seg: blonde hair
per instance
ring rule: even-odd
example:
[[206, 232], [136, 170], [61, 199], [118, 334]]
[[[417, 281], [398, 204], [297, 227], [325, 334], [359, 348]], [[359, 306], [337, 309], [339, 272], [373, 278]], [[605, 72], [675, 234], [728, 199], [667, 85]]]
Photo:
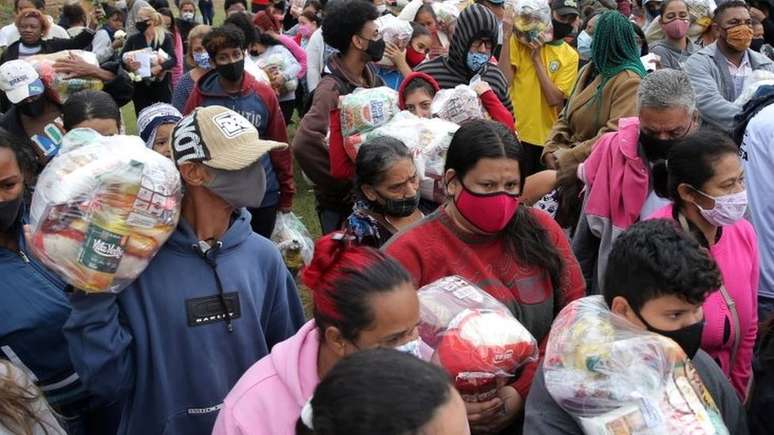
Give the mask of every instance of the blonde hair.
[[143, 15], [147, 15], [150, 19], [151, 25], [153, 26], [154, 34], [154, 41], [155, 45], [161, 46], [163, 44], [165, 36], [165, 28], [164, 30], [162, 15], [156, 11], [153, 7], [149, 6], [143, 6], [138, 12], [138, 17]]
[[[56, 429], [46, 422], [42, 420], [35, 410], [37, 401], [43, 400], [41, 391], [25, 378], [19, 379], [16, 373], [21, 374], [20, 370], [7, 361], [0, 359], [0, 407], [0, 425], [15, 434], [22, 435], [33, 435], [38, 428], [42, 428], [45, 434], [50, 434], [48, 428], [52, 429], [52, 433], [58, 433]], [[20, 385], [20, 380], [27, 381], [28, 385]]]
[[186, 55], [186, 61], [189, 67], [193, 68], [197, 66], [193, 60], [192, 41], [196, 39], [203, 39], [207, 33], [211, 32], [211, 26], [203, 24], [200, 24], [191, 29], [188, 36], [187, 40], [188, 48], [188, 52]]

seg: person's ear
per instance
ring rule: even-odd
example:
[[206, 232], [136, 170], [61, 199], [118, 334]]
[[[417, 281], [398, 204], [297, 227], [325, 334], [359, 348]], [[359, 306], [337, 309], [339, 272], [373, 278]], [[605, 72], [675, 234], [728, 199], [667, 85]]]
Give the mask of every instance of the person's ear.
[[187, 185], [194, 186], [201, 186], [212, 180], [212, 175], [203, 164], [196, 162], [188, 163], [179, 166], [179, 171], [183, 180]]
[[696, 193], [694, 189], [689, 185], [685, 183], [681, 183], [677, 188], [677, 192], [682, 202], [687, 203], [695, 203], [696, 201], [695, 197]]
[[364, 195], [368, 200], [372, 202], [376, 202], [379, 196], [375, 189], [374, 190], [373, 186], [366, 184], [361, 185], [361, 190]]
[[367, 49], [367, 47], [361, 49], [362, 39], [357, 33], [352, 36], [351, 40], [351, 44], [356, 48], [363, 51]]
[[633, 309], [625, 298], [621, 296], [615, 296], [612, 301], [610, 305], [610, 310], [615, 314], [623, 317], [631, 323], [639, 328], [643, 329], [647, 329], [645, 325], [641, 321]]
[[462, 187], [461, 182], [454, 169], [448, 169], [444, 176], [444, 183], [446, 190], [447, 195], [454, 197], [460, 192]]
[[345, 339], [338, 328], [333, 326], [329, 326], [324, 331], [325, 342], [333, 352], [341, 358], [342, 358], [351, 353], [352, 346], [347, 339]]

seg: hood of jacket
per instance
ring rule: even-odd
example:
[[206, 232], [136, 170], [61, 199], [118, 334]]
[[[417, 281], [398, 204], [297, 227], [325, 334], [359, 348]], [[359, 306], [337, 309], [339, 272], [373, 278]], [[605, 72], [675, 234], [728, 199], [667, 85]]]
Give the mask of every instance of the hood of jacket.
[[[241, 208], [233, 212], [231, 224], [220, 240], [222, 244], [220, 251], [225, 251], [237, 247], [249, 238], [252, 233], [252, 228], [250, 224], [251, 216], [245, 208]], [[166, 243], [168, 247], [187, 254], [195, 253], [199, 240], [193, 227], [181, 216], [180, 220], [176, 229], [172, 234]]]
[[314, 320], [310, 320], [292, 337], [276, 345], [269, 356], [278, 377], [285, 386], [288, 393], [294, 400], [299, 410], [311, 398], [315, 388], [320, 381], [317, 369], [317, 362], [320, 344], [318, 329]]
[[436, 92], [440, 91], [440, 87], [436, 80], [429, 75], [421, 72], [412, 72], [405, 77], [399, 88], [398, 95], [399, 99], [398, 102], [398, 106], [401, 110], [405, 110], [405, 90], [412, 81], [417, 80], [423, 80], [429, 83]]
[[448, 57], [449, 63], [458, 68], [463, 68], [469, 74], [473, 72], [468, 69], [466, 63], [467, 55], [474, 40], [481, 38], [488, 38], [494, 43], [498, 42], [499, 28], [497, 20], [494, 14], [487, 8], [479, 4], [473, 4], [462, 11], [456, 23], [456, 27], [451, 39]]

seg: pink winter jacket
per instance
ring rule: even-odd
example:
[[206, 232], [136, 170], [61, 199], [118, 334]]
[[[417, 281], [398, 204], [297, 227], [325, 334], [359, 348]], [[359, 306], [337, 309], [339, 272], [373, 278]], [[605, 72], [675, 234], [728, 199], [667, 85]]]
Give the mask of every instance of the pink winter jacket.
[[[649, 184], [650, 174], [645, 162], [639, 155], [639, 120], [636, 116], [619, 119], [618, 130], [605, 134], [594, 144], [592, 153], [578, 168], [578, 177], [585, 185], [584, 206], [576, 233], [573, 239], [573, 250], [576, 254], [586, 277], [597, 275], [599, 283], [591, 283], [594, 292], [598, 292], [607, 266], [608, 257], [614, 241], [620, 233], [639, 220], [641, 211], [650, 190]], [[600, 243], [592, 242], [588, 236], [589, 232], [598, 239]]]
[[274, 346], [271, 353], [249, 368], [226, 397], [215, 424], [213, 435], [295, 435], [295, 426], [303, 406], [312, 395], [319, 381], [317, 369], [317, 360], [319, 348], [319, 336], [314, 320], [308, 322], [292, 337]]
[[[757, 295], [759, 280], [759, 263], [757, 239], [754, 229], [748, 221], [744, 219], [732, 225], [722, 227], [722, 235], [718, 242], [709, 249], [721, 272], [723, 282], [735, 305], [739, 319], [740, 341], [735, 363], [730, 362], [735, 333], [731, 313], [720, 291], [712, 292], [703, 305], [705, 322], [701, 346], [718, 364], [729, 379], [743, 403], [746, 397], [748, 384], [751, 377], [751, 365], [757, 330]], [[673, 218], [673, 206], [668, 205], [648, 218]]]

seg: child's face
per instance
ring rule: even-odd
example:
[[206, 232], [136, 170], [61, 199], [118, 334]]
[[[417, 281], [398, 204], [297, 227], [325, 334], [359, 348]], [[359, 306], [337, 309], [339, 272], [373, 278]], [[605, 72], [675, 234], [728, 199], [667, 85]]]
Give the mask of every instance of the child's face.
[[415, 37], [411, 42], [411, 45], [414, 50], [420, 53], [426, 54], [429, 52], [432, 45], [432, 38], [428, 35], [423, 35]]
[[763, 39], [764, 37], [764, 28], [762, 24], [755, 24], [757, 25], [753, 25], [752, 30], [753, 28], [753, 39]]
[[123, 21], [120, 15], [114, 15], [109, 18], [108, 23], [110, 27], [114, 30], [118, 30], [123, 29]]
[[432, 32], [436, 30], [436, 22], [432, 15], [428, 12], [423, 11], [416, 16], [415, 21], [419, 24], [423, 25]]
[[431, 109], [432, 97], [423, 89], [418, 89], [405, 96], [405, 106], [408, 111], [421, 118], [431, 118]]

